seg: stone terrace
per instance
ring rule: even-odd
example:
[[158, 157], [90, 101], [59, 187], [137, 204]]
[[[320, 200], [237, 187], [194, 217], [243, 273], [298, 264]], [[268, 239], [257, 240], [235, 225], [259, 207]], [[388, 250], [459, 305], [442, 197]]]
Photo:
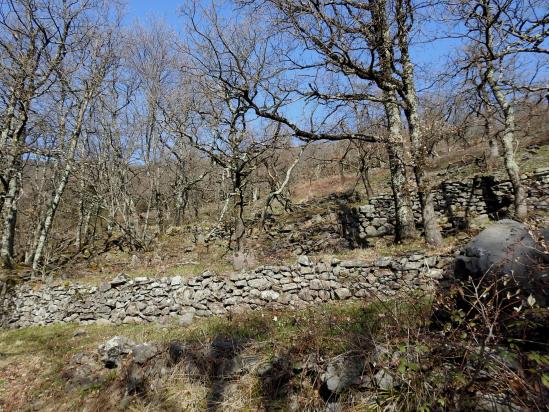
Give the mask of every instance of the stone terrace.
[[108, 283], [96, 287], [76, 284], [48, 285], [34, 288], [29, 284], [17, 285], [11, 292], [3, 320], [4, 325], [10, 327], [20, 327], [70, 322], [91, 323], [95, 322], [124, 323], [166, 321], [183, 316], [195, 316], [206, 317], [262, 308], [295, 309], [324, 302], [376, 296], [385, 299], [414, 290], [428, 291], [434, 288], [443, 277], [446, 268], [453, 259], [449, 256], [426, 256], [419, 252], [407, 256], [394, 258], [382, 257], [373, 262], [331, 260], [314, 263], [306, 256], [299, 256], [297, 264], [289, 266], [267, 266], [227, 276], [219, 276], [209, 272], [187, 280], [178, 277], [155, 279], [145, 277], [130, 279], [121, 274]]

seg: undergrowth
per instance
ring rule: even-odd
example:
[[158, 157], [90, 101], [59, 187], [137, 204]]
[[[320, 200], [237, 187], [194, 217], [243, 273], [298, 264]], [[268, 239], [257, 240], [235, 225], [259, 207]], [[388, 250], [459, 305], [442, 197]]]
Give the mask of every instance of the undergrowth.
[[[233, 317], [202, 319], [184, 328], [176, 324], [100, 325], [55, 325], [0, 332], [0, 405], [6, 410], [14, 410], [23, 405], [38, 405], [41, 410], [64, 410], [54, 405], [66, 405], [73, 410], [100, 410], [123, 409], [140, 411], [161, 410], [315, 410], [324, 409], [327, 403], [336, 402], [342, 410], [468, 410], [492, 403], [507, 404], [520, 409], [543, 410], [549, 387], [549, 360], [546, 333], [549, 327], [549, 310], [539, 307], [529, 296], [526, 300], [516, 288], [466, 283], [432, 296], [413, 295], [389, 301], [352, 302], [321, 305], [298, 311], [261, 310]], [[253, 358], [253, 368], [228, 379], [221, 379], [213, 372], [193, 374], [178, 364], [151, 383], [144, 393], [127, 396], [124, 367], [114, 372], [103, 383], [68, 391], [62, 373], [70, 359], [78, 353], [95, 353], [97, 346], [115, 335], [127, 336], [137, 342], [155, 342], [161, 345], [179, 341], [193, 354], [203, 354], [206, 364], [216, 342], [236, 342], [238, 349], [233, 358]], [[329, 364], [349, 356], [360, 359], [363, 365], [360, 382], [355, 382], [343, 391], [326, 397], [321, 384], [322, 371]], [[272, 378], [258, 372], [264, 365], [278, 365], [284, 395], [272, 389]], [[33, 377], [24, 382], [31, 390], [11, 386], [14, 376], [21, 377], [23, 367], [33, 369]], [[390, 375], [393, 383], [387, 388], [381, 388], [375, 382], [380, 370]], [[211, 393], [219, 385], [223, 386], [222, 395], [212, 403]], [[40, 368], [30, 368], [29, 359]]]

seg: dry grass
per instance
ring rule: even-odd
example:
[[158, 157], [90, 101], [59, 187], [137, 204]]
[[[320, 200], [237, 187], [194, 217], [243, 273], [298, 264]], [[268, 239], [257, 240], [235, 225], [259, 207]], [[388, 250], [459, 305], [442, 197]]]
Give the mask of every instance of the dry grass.
[[324, 258], [333, 257], [345, 260], [360, 260], [372, 262], [381, 256], [400, 256], [415, 252], [420, 252], [429, 256], [445, 254], [450, 254], [458, 247], [464, 243], [470, 236], [464, 233], [458, 235], [445, 237], [443, 246], [435, 249], [426, 245], [424, 239], [420, 238], [413, 240], [403, 242], [396, 244], [391, 237], [370, 238], [371, 246], [367, 248], [347, 250], [337, 254], [323, 254], [318, 256]]
[[189, 240], [187, 234], [179, 234], [171, 236], [165, 236], [159, 240], [153, 251], [135, 252], [110, 251], [83, 262], [74, 265], [71, 269], [69, 277], [65, 276], [65, 272], [53, 276], [55, 280], [73, 280], [89, 284], [99, 284], [112, 279], [121, 272], [132, 278], [139, 277], [157, 278], [179, 276], [186, 278], [196, 276], [208, 270], [220, 274], [225, 274], [233, 271], [226, 245], [221, 241], [205, 246], [200, 244], [195, 245]]
[[[480, 158], [486, 149], [486, 142], [481, 143], [470, 145], [466, 147], [455, 147], [448, 153], [436, 158], [432, 167], [434, 179], [441, 179], [434, 176], [440, 172], [446, 171], [447, 173], [443, 175], [443, 179], [457, 179], [470, 177], [479, 174], [487, 174], [482, 162], [477, 164], [476, 160]], [[549, 142], [547, 137], [539, 139], [525, 139], [520, 141], [520, 145], [516, 152], [516, 158], [522, 173], [529, 173], [540, 167], [546, 167], [549, 163]], [[503, 161], [503, 156], [500, 156], [494, 165], [494, 170], [490, 172], [500, 178], [506, 179], [507, 177]], [[532, 144], [537, 144], [541, 147], [533, 153], [526, 148]]]
[[[40, 405], [40, 410], [80, 410], [74, 406], [87, 404], [93, 411], [107, 391], [115, 390], [116, 386], [105, 385], [84, 390], [67, 390], [61, 376], [63, 369], [74, 354], [95, 352], [98, 345], [116, 335], [126, 336], [137, 342], [165, 342], [176, 340], [208, 346], [215, 337], [225, 337], [247, 342], [242, 354], [257, 355], [259, 365], [269, 360], [276, 354], [282, 353], [294, 356], [310, 352], [330, 356], [347, 351], [357, 344], [352, 337], [359, 333], [371, 322], [376, 322], [375, 310], [365, 308], [363, 304], [355, 302], [338, 305], [327, 305], [296, 312], [262, 311], [239, 316], [231, 320], [224, 318], [212, 318], [198, 321], [184, 329], [175, 324], [169, 325], [148, 324], [115, 326], [111, 325], [56, 325], [44, 327], [36, 327], [0, 332], [0, 351], [2, 358], [0, 365], [0, 408], [6, 411], [16, 411], [32, 405]], [[146, 398], [135, 397], [131, 399], [130, 410], [141, 411], [164, 410], [183, 410], [196, 411], [203, 410], [208, 392], [208, 384], [189, 377], [184, 370], [176, 368], [159, 383], [154, 393]], [[257, 375], [250, 373], [227, 385], [219, 410], [259, 410], [261, 395]], [[309, 402], [319, 396], [306, 392], [300, 395], [303, 402]], [[81, 330], [86, 333], [75, 335], [75, 330]], [[116, 381], [123, 377], [119, 373]]]
[[[354, 189], [365, 198], [365, 192], [361, 179], [355, 175], [344, 175], [343, 178], [339, 175], [335, 175], [317, 179], [312, 181], [298, 183], [291, 188], [292, 200], [296, 203], [302, 203], [309, 202], [316, 199], [322, 199], [332, 194], [341, 193]], [[388, 181], [388, 171], [383, 169], [379, 169], [371, 173], [371, 184], [375, 193], [380, 193], [389, 190]]]
[[293, 201], [297, 203], [301, 203], [310, 201], [313, 199], [322, 198], [334, 193], [342, 193], [354, 187], [357, 181], [356, 176], [351, 176], [347, 175], [342, 178], [339, 176], [332, 176], [321, 178], [308, 182], [299, 183], [293, 186], [291, 190]]
[[6, 411], [14, 411], [23, 410], [28, 406], [27, 402], [30, 397], [39, 390], [43, 390], [44, 383], [42, 382], [43, 376], [48, 374], [52, 366], [48, 360], [40, 356], [31, 354], [17, 357], [17, 361], [7, 360], [4, 353], [0, 362], [0, 405], [0, 409]]
[[[318, 199], [324, 198], [332, 194], [341, 193], [354, 189], [364, 198], [366, 198], [365, 190], [362, 182], [359, 176], [355, 175], [344, 175], [343, 178], [339, 175], [333, 175], [306, 182], [302, 182], [294, 185], [291, 189], [292, 199], [295, 203], [303, 203]], [[375, 169], [370, 174], [370, 181], [374, 194], [384, 193], [390, 190], [389, 181], [389, 173], [387, 169]]]

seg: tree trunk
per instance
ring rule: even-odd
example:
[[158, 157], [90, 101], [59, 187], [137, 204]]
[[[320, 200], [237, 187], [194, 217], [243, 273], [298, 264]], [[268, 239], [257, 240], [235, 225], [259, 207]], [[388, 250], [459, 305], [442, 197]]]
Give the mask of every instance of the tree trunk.
[[[32, 217], [32, 221], [37, 223], [32, 234], [27, 242], [25, 249], [25, 256], [24, 261], [25, 265], [31, 265], [38, 242], [44, 219], [45, 210], [44, 205], [47, 205], [47, 200], [48, 190], [46, 190], [46, 180], [47, 178], [46, 173], [42, 173], [42, 177], [40, 185], [37, 189], [38, 193], [37, 198], [34, 199], [33, 205], [35, 212], [34, 216]], [[58, 164], [56, 160], [52, 167], [49, 162], [44, 165], [50, 167], [55, 171]]]
[[9, 178], [8, 173], [9, 169], [5, 170], [5, 163], [8, 159], [5, 158], [4, 152], [8, 151], [7, 145], [8, 139], [12, 133], [12, 127], [14, 119], [16, 101], [16, 95], [12, 89], [9, 102], [6, 108], [3, 117], [2, 131], [0, 133], [0, 158], [2, 166], [0, 169], [0, 175], [3, 179], [2, 185], [4, 190], [0, 194], [0, 212], [1, 214], [9, 191]]
[[514, 135], [514, 116], [512, 108], [509, 109], [505, 116], [505, 128], [502, 139], [502, 143], [504, 155], [504, 159], [505, 167], [512, 185], [514, 194], [514, 218], [521, 221], [527, 218], [527, 200], [526, 191], [521, 181], [520, 174], [520, 170], [515, 158]]
[[364, 158], [361, 159], [361, 164], [359, 172], [364, 187], [366, 191], [367, 197], [369, 199], [373, 197], [374, 195], [373, 187], [371, 185], [369, 173], [370, 166], [366, 164], [366, 162]]
[[155, 192], [155, 205], [157, 212], [157, 222], [159, 234], [161, 235], [165, 234], [165, 211], [163, 197], [162, 195], [156, 187]]
[[[50, 230], [56, 213], [67, 183], [71, 174], [72, 170], [78, 142], [81, 132], [85, 114], [88, 106], [88, 95], [79, 104], [75, 127], [70, 136], [70, 141], [66, 156], [66, 163], [57, 186], [50, 201], [41, 229], [37, 245], [34, 253], [32, 267], [33, 273], [38, 270], [43, 251], [46, 245]], [[63, 119], [61, 130], [64, 130], [65, 119]]]
[[[291, 175], [296, 165], [297, 165], [301, 158], [307, 145], [302, 146], [298, 155], [291, 164], [288, 168], [286, 172], [284, 181], [278, 186], [273, 174], [267, 173], [272, 177], [271, 182], [271, 190], [266, 199], [264, 207], [262, 211], [260, 223], [260, 227], [264, 229], [267, 213], [273, 200], [281, 197], [283, 192], [290, 181]], [[289, 201], [281, 202], [279, 203], [283, 204], [284, 209], [287, 210], [288, 205]]]
[[2, 156], [3, 165], [5, 168], [3, 178], [7, 185], [7, 192], [4, 196], [1, 209], [3, 226], [2, 242], [0, 246], [0, 266], [6, 268], [13, 268], [13, 260], [15, 253], [15, 232], [17, 216], [17, 201], [21, 190], [22, 182], [22, 169], [21, 156], [19, 152], [21, 143], [24, 139], [30, 106], [30, 101], [22, 103], [22, 114], [19, 120], [12, 118], [5, 127], [1, 134], [1, 139], [0, 152], [4, 149], [4, 145], [10, 143], [12, 147], [6, 148], [7, 156]]
[[181, 226], [181, 225], [187, 202], [186, 199], [186, 195], [182, 189], [178, 187], [177, 189], [175, 207], [174, 221], [174, 225], [177, 227]]
[[398, 37], [401, 55], [403, 88], [401, 93], [405, 103], [405, 113], [409, 130], [411, 146], [411, 152], [414, 164], [413, 169], [417, 187], [426, 244], [435, 247], [440, 247], [443, 243], [442, 237], [434, 206], [434, 196], [427, 178], [425, 168], [427, 156], [426, 148], [421, 133], [421, 126], [419, 120], [417, 95], [414, 78], [414, 69], [409, 52], [409, 44], [408, 21], [413, 21], [413, 11], [408, 2], [397, 3], [397, 19], [399, 24]]
[[245, 234], [244, 213], [244, 201], [243, 182], [243, 178], [241, 174], [235, 170], [233, 178], [234, 208], [233, 212], [234, 214], [234, 233], [235, 251], [238, 252], [242, 250], [242, 240]]
[[398, 242], [403, 240], [415, 238], [417, 234], [415, 228], [410, 186], [407, 176], [405, 157], [405, 149], [402, 137], [402, 127], [399, 107], [395, 90], [392, 80], [394, 73], [394, 52], [391, 34], [387, 18], [387, 0], [378, 0], [373, 2], [371, 11], [374, 22], [374, 31], [379, 50], [380, 68], [382, 79], [377, 81], [378, 85], [383, 91], [384, 108], [388, 125], [388, 137], [386, 145], [388, 156], [392, 188], [395, 206], [396, 225], [395, 230], [395, 241]]
[[86, 210], [84, 200], [84, 181], [82, 178], [80, 185], [80, 195], [78, 207], [78, 221], [76, 230], [75, 235], [75, 245], [78, 249], [80, 251], [82, 247], [82, 234], [84, 222], [86, 214]]
[[25, 253], [25, 257], [24, 261], [25, 265], [30, 265], [32, 264], [39, 240], [43, 225], [43, 213], [40, 213], [37, 217], [38, 223], [33, 232], [32, 240], [33, 241], [29, 240], [29, 246]]
[[5, 110], [4, 116], [4, 121], [2, 127], [2, 131], [0, 134], [0, 148], [3, 149], [7, 143], [13, 129], [13, 124], [15, 117], [15, 109], [17, 102], [16, 94], [12, 88], [10, 95], [10, 99]]
[[47, 242], [47, 239], [56, 213], [70, 175], [72, 169], [78, 136], [73, 136], [67, 157], [67, 161], [59, 182], [48, 207], [41, 229], [36, 249], [34, 253], [32, 267], [34, 273], [38, 270], [43, 251]]
[[17, 215], [17, 201], [21, 188], [21, 174], [20, 172], [13, 176], [9, 183], [9, 189], [5, 199], [2, 220], [3, 226], [3, 230], [0, 248], [0, 259], [1, 267], [8, 269], [14, 269], [14, 256], [15, 234]]
[[496, 139], [490, 137], [488, 141], [489, 147], [487, 159], [487, 163], [488, 169], [489, 171], [495, 169], [495, 166], [499, 157], [499, 147]]
[[[413, 79], [409, 78], [406, 92], [407, 108], [405, 111], [409, 128], [410, 138], [412, 149], [412, 155], [414, 163], [413, 169], [418, 190], [418, 196], [421, 209], [425, 240], [428, 245], [435, 247], [440, 247], [443, 243], [441, 232], [434, 206], [434, 194], [426, 176], [425, 167], [425, 162], [427, 155], [421, 134], [419, 121], [417, 101]], [[404, 76], [413, 76], [413, 74], [408, 73]]]
[[494, 18], [491, 14], [489, 7], [484, 4], [483, 8], [486, 27], [484, 34], [485, 38], [485, 46], [488, 52], [486, 62], [485, 79], [504, 117], [504, 128], [502, 140], [505, 167], [513, 188], [514, 196], [514, 217], [518, 220], [524, 220], [527, 216], [527, 202], [526, 191], [520, 179], [520, 169], [516, 161], [514, 151], [515, 149], [514, 144], [515, 120], [513, 103], [508, 101], [507, 97], [501, 87], [500, 80], [496, 78], [496, 70], [494, 62], [491, 58], [491, 53], [494, 49], [494, 23]]
[[493, 117], [493, 110], [490, 105], [490, 101], [486, 87], [482, 87], [481, 90], [482, 103], [484, 103], [485, 109], [483, 114], [484, 120], [484, 132], [485, 138], [488, 142], [488, 151], [486, 159], [486, 170], [491, 171], [495, 169], [497, 165], [497, 161], [499, 156], [499, 149], [497, 141], [493, 134], [491, 121]]
[[498, 83], [494, 76], [494, 70], [493, 63], [490, 61], [487, 66], [486, 77], [487, 82], [498, 104], [502, 110], [504, 118], [504, 129], [502, 139], [502, 143], [505, 167], [513, 188], [514, 198], [514, 218], [521, 221], [527, 218], [527, 200], [526, 191], [521, 181], [520, 174], [520, 169], [515, 158], [515, 141], [514, 137], [515, 125], [514, 109], [512, 105], [506, 98]]
[[407, 177], [404, 146], [402, 141], [401, 128], [401, 123], [399, 109], [394, 92], [384, 92], [384, 97], [386, 101], [384, 105], [388, 123], [388, 140], [386, 145], [388, 156], [391, 178], [391, 186], [394, 198], [396, 223], [395, 232], [395, 239], [397, 242], [415, 238], [417, 234], [415, 228], [413, 212], [410, 192], [410, 186]]
[[[92, 211], [90, 207], [87, 212], [84, 219], [83, 224], [82, 222], [81, 239], [82, 239], [80, 243], [79, 250], [80, 251], [84, 245], [87, 245], [89, 240], [89, 235], [88, 235], [91, 216]], [[93, 236], [95, 233], [95, 224], [94, 227]]]
[[48, 207], [40, 234], [34, 254], [32, 267], [34, 273], [38, 270], [43, 251], [45, 247], [50, 230], [63, 193], [67, 184], [72, 166], [72, 160], [68, 160], [67, 164], [64, 170], [60, 180]]

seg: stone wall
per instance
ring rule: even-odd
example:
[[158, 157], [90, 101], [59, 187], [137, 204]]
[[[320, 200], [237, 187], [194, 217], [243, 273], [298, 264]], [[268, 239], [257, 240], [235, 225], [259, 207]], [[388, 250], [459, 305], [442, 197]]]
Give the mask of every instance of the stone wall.
[[[438, 213], [441, 226], [446, 231], [465, 228], [473, 221], [487, 222], [491, 220], [498, 220], [509, 216], [512, 211], [513, 198], [511, 185], [509, 181], [500, 181], [492, 176], [478, 176], [473, 178], [467, 178], [460, 181], [453, 181], [443, 182], [437, 189], [435, 193], [435, 209]], [[395, 221], [394, 204], [390, 193], [370, 198], [368, 204], [346, 211], [342, 217], [343, 229], [348, 239], [356, 239], [357, 243], [365, 243], [368, 238], [393, 234]], [[528, 203], [531, 210], [549, 211], [549, 168], [534, 172], [529, 176], [525, 176], [524, 183], [528, 190]], [[414, 213], [417, 223], [421, 224], [421, 213], [418, 199], [414, 198]]]
[[143, 277], [130, 279], [121, 274], [108, 283], [96, 287], [79, 284], [62, 284], [33, 287], [30, 283], [15, 286], [9, 296], [8, 308], [2, 316], [4, 325], [10, 327], [21, 327], [54, 323], [75, 322], [87, 323], [98, 322], [121, 323], [163, 321], [176, 317], [194, 315], [203, 317], [264, 308], [297, 309], [310, 304], [372, 296], [389, 297], [415, 289], [428, 290], [436, 286], [452, 258], [447, 256], [427, 256], [418, 253], [396, 258], [383, 257], [374, 262], [329, 260], [313, 263], [305, 256], [300, 256], [297, 263], [291, 266], [261, 267], [251, 272], [221, 276], [208, 272], [190, 279], [178, 277], [156, 279]]

